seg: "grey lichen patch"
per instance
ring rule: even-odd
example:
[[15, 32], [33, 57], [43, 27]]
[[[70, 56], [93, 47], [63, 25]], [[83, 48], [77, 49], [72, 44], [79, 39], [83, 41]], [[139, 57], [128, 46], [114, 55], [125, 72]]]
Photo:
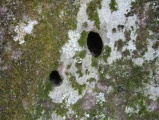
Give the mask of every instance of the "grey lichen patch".
[[[26, 20], [28, 21], [24, 21], [23, 23], [21, 22], [15, 27], [14, 32], [16, 32], [16, 34], [18, 35], [14, 36], [13, 40], [15, 41], [19, 41], [19, 44], [23, 44], [25, 41], [24, 42], [25, 37], [27, 34], [31, 34], [34, 26], [35, 25], [39, 23], [35, 20], [31, 21], [32, 20]], [[27, 23], [27, 25], [24, 23], [25, 22]], [[31, 18], [26, 18], [29, 19]]]
[[94, 25], [95, 25], [97, 29], [100, 29], [100, 21], [97, 10], [100, 9], [101, 9], [101, 1], [103, 0], [93, 0], [95, 1], [91, 1], [91, 2], [87, 4], [87, 10], [86, 11], [88, 15], [88, 19], [94, 21]]

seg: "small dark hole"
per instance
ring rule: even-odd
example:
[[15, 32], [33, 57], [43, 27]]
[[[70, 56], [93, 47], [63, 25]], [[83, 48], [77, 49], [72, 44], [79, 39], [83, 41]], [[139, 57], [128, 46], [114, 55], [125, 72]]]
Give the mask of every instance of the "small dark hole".
[[56, 87], [57, 86], [58, 86], [62, 84], [62, 80], [58, 72], [59, 71], [54, 70], [56, 71], [52, 71], [50, 74], [50, 79]]
[[157, 6], [156, 11], [159, 12], [159, 7], [158, 8]]
[[90, 32], [88, 35], [87, 42], [88, 49], [89, 49], [92, 55], [96, 58], [101, 54], [103, 46], [103, 43], [101, 38], [98, 33], [94, 32]]

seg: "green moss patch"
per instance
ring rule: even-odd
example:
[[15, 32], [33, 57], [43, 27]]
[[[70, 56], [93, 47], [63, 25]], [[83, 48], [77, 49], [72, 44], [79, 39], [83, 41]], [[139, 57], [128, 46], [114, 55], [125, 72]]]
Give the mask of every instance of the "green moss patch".
[[124, 46], [125, 44], [126, 46], [126, 42], [121, 39], [119, 39], [119, 40], [115, 42], [114, 47], [117, 47], [117, 50], [120, 51], [121, 51]]
[[69, 78], [68, 80], [70, 83], [73, 89], [78, 91], [78, 94], [81, 95], [83, 91], [86, 87], [86, 84], [80, 84], [76, 81], [76, 77], [72, 75], [69, 73], [67, 73]]
[[111, 1], [109, 5], [111, 12], [117, 11], [118, 9], [118, 5], [116, 1], [117, 0], [111, 0]]
[[[28, 16], [32, 20], [37, 20], [38, 24], [34, 28], [31, 35], [27, 35], [25, 38], [25, 42], [22, 46], [12, 40], [12, 36], [11, 35], [7, 37], [8, 39], [6, 44], [10, 44], [12, 49], [7, 53], [3, 52], [2, 59], [4, 62], [3, 66], [7, 66], [9, 69], [1, 71], [0, 84], [0, 90], [2, 99], [0, 103], [2, 110], [0, 114], [0, 118], [3, 120], [17, 119], [24, 120], [38, 119], [42, 116], [42, 112], [44, 109], [44, 119], [51, 117], [51, 113], [52, 109], [45, 106], [45, 101], [49, 100], [48, 93], [53, 89], [53, 85], [49, 82], [49, 78], [48, 78], [50, 71], [57, 69], [59, 63], [58, 63], [60, 55], [59, 51], [64, 44], [68, 39], [67, 33], [69, 29], [76, 29], [76, 17], [78, 10], [79, 6], [71, 4], [63, 0], [61, 1], [40, 1], [40, 5], [38, 0], [32, 1], [27, 1], [23, 0], [22, 3], [20, 1], [19, 3], [15, 2], [16, 6], [16, 11], [15, 11], [11, 2], [3, 2], [3, 5], [6, 5], [8, 9], [11, 9], [15, 15], [17, 24], [20, 20], [21, 22], [24, 15]], [[17, 61], [11, 60], [11, 55], [13, 50], [17, 50], [23, 53]], [[62, 9], [66, 14], [63, 20], [59, 20], [59, 14]], [[38, 14], [37, 9], [40, 6], [42, 6], [42, 10], [41, 14]], [[13, 25], [13, 21], [7, 24], [9, 28], [9, 25]], [[49, 108], [49, 112], [47, 111]]]
[[110, 58], [111, 50], [111, 46], [110, 48], [107, 44], [104, 48], [103, 53], [103, 59], [107, 64], [107, 60], [109, 56]]
[[99, 18], [97, 9], [101, 9], [101, 1], [103, 0], [95, 0], [91, 1], [91, 2], [87, 4], [87, 10], [86, 11], [88, 15], [88, 19], [94, 21], [94, 23], [97, 29], [100, 29], [100, 19]]
[[81, 47], [85, 47], [85, 46], [87, 42], [86, 43], [88, 34], [86, 31], [82, 31], [80, 39], [79, 38], [78, 42]]

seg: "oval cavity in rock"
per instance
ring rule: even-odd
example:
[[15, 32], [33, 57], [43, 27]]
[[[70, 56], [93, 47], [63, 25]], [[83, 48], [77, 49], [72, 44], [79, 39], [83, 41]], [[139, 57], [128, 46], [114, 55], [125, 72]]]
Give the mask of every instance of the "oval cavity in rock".
[[50, 74], [50, 79], [56, 87], [57, 86], [58, 86], [62, 84], [62, 80], [58, 72], [59, 71], [54, 70], [56, 71], [52, 71]]
[[103, 47], [103, 43], [101, 38], [99, 34], [95, 32], [90, 32], [88, 35], [87, 40], [87, 44], [88, 48], [93, 56], [96, 58], [101, 54]]

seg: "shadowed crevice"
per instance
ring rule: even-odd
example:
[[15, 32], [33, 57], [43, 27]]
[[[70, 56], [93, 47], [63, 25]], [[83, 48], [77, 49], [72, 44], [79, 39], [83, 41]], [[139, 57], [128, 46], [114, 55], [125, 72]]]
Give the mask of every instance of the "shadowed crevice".
[[87, 40], [87, 44], [88, 48], [92, 55], [96, 58], [101, 54], [103, 47], [103, 43], [101, 38], [99, 34], [95, 32], [90, 32], [88, 35]]
[[50, 79], [53, 83], [55, 86], [60, 86], [62, 84], [62, 80], [58, 72], [59, 71], [54, 70], [56, 71], [52, 71], [50, 74]]

